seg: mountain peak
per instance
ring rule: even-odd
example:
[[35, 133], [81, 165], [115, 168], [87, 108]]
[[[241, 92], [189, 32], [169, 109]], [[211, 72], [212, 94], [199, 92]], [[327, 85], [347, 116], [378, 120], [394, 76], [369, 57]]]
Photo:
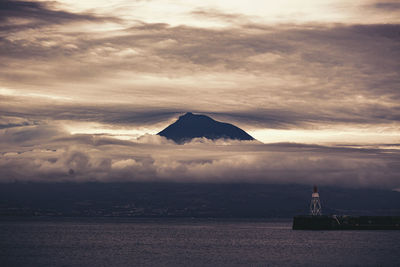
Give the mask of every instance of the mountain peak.
[[245, 140], [253, 140], [255, 139], [241, 129], [233, 125], [228, 123], [220, 122], [216, 121], [210, 117], [200, 114], [195, 114], [188, 112], [183, 115], [181, 115], [177, 121], [170, 125], [162, 131], [157, 134], [163, 136], [176, 142], [180, 144], [189, 141], [194, 138], [201, 138], [203, 137], [209, 139], [214, 140], [222, 138], [224, 139]]
[[191, 112], [189, 112], [185, 113], [186, 114], [180, 116], [179, 119], [188, 119], [192, 118], [196, 116], [197, 116], [199, 115], [195, 115]]

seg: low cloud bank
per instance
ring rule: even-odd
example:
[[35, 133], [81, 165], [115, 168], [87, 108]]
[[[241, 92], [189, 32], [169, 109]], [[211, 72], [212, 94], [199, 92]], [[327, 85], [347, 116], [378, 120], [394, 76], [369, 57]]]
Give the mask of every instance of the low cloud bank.
[[210, 140], [199, 138], [183, 145], [178, 145], [160, 136], [154, 135], [145, 135], [134, 141], [124, 141], [98, 135], [72, 135], [54, 126], [44, 125], [35, 125], [9, 128], [0, 130], [0, 182], [33, 181], [57, 182], [64, 181], [82, 182], [93, 181], [105, 182], [126, 181], [165, 181], [188, 182], [249, 182], [272, 183], [292, 183], [349, 186], [350, 187], [378, 187], [394, 189], [400, 187], [400, 150], [390, 149], [359, 148], [294, 144], [287, 143], [275, 144], [265, 144], [255, 141]]

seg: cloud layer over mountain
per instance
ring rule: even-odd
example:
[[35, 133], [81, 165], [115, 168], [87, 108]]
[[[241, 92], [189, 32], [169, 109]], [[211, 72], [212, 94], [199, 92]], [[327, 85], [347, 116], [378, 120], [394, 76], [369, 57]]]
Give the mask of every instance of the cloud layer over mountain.
[[[368, 185], [398, 188], [400, 129], [400, 23], [400, 10], [396, 2], [331, 0], [322, 2], [285, 0], [277, 4], [267, 1], [255, 1], [250, 5], [244, 1], [162, 1], [54, 1], [15, 1], [5, 0], [0, 2], [0, 181], [27, 180], [114, 180], [156, 179], [181, 180], [293, 182], [305, 183], [314, 182], [359, 186]], [[226, 145], [201, 139], [179, 147], [153, 135], [187, 111], [209, 115], [218, 120], [233, 123], [266, 144], [238, 143]], [[308, 145], [294, 145], [287, 142], [302, 142]]]
[[71, 135], [55, 127], [39, 125], [1, 130], [0, 140], [4, 145], [0, 160], [1, 182], [26, 181], [74, 181], [78, 182], [89, 181], [173, 181], [196, 182], [244, 182], [317, 184], [326, 185], [338, 185], [356, 187], [370, 186], [388, 188], [398, 188], [400, 184], [398, 177], [400, 170], [400, 150], [394, 149], [339, 147], [330, 147], [289, 143], [265, 144], [255, 141], [240, 141], [196, 139], [183, 145], [179, 145], [160, 136], [146, 134], [135, 141], [126, 141], [94, 135]]

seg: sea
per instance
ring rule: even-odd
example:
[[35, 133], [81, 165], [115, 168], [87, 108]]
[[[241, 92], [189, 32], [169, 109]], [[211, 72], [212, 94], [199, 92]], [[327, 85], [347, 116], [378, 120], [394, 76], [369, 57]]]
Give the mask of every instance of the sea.
[[227, 219], [148, 219], [102, 218], [53, 218], [0, 218], [0, 266], [117, 266], [400, 266], [400, 231], [295, 231], [291, 229], [291, 220], [249, 220]]

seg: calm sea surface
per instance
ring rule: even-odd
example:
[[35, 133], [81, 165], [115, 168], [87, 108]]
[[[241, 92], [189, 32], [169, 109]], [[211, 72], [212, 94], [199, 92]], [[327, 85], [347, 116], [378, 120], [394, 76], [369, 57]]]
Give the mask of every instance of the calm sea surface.
[[148, 219], [75, 219], [30, 219], [24, 220], [0, 219], [0, 266], [239, 266], [400, 266], [400, 231], [291, 231], [291, 222], [217, 220], [179, 219], [174, 220]]

